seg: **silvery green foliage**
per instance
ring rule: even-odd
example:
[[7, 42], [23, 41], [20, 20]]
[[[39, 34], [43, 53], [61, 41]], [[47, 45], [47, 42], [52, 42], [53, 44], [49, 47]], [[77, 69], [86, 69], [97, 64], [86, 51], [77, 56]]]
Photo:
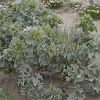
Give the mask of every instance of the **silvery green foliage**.
[[[1, 18], [0, 23], [0, 39], [1, 43], [0, 41], [1, 50], [0, 48], [1, 53], [7, 53], [9, 45], [10, 44], [11, 44], [10, 47], [12, 49], [16, 49], [12, 51], [15, 52], [16, 52], [17, 57], [22, 50], [20, 49], [26, 49], [25, 45], [28, 41], [28, 46], [29, 46], [31, 50], [32, 49], [30, 45], [29, 44], [29, 42], [33, 42], [32, 41], [31, 39], [27, 41], [26, 36], [25, 40], [26, 39], [25, 41], [21, 39], [19, 39], [25, 35], [26, 34], [22, 34], [22, 36], [19, 36], [21, 31], [23, 32], [26, 30], [24, 28], [24, 31], [22, 31], [24, 27], [27, 31], [30, 27], [31, 26], [36, 25], [34, 26], [38, 25], [43, 26], [41, 25], [45, 26], [46, 25], [50, 27], [50, 28], [55, 26], [56, 25], [58, 24], [56, 23], [60, 23], [62, 22], [61, 19], [59, 19], [56, 15], [52, 14], [47, 10], [45, 9], [43, 5], [38, 3], [35, 1], [22, 0], [20, 4], [12, 3], [11, 2], [8, 6], [8, 10], [7, 8], [6, 10], [0, 9], [0, 20]], [[42, 34], [40, 33], [43, 33], [41, 28], [36, 29], [38, 30], [37, 34], [33, 34], [30, 33], [31, 38], [34, 37], [39, 38], [38, 36]], [[34, 43], [33, 44], [35, 48], [35, 45], [38, 45]], [[20, 51], [15, 51], [18, 49]], [[36, 30], [34, 30], [34, 33], [35, 33]], [[30, 25], [29, 26], [29, 27], [26, 26]], [[39, 40], [38, 38], [37, 41]], [[19, 44], [16, 43], [18, 42]], [[12, 59], [11, 57], [10, 60]], [[39, 17], [40, 16], [42, 17]]]
[[3, 91], [1, 87], [0, 90], [0, 100], [8, 100]]
[[89, 68], [85, 69], [85, 75], [89, 76], [88, 77], [88, 81], [93, 82], [93, 84], [89, 87], [88, 92], [92, 94], [90, 95], [96, 94], [94, 93], [100, 94], [100, 66], [96, 65], [93, 67], [91, 68], [93, 69], [87, 69]]
[[42, 0], [42, 1], [45, 5], [46, 7], [55, 8], [59, 8], [63, 6], [63, 2], [65, 1], [61, 0]]
[[100, 19], [100, 5], [96, 3], [95, 2], [93, 6], [89, 6], [91, 5], [84, 7], [84, 6], [80, 9], [78, 9], [79, 14], [81, 15], [88, 14], [95, 20], [96, 20]]
[[[93, 0], [89, 0], [90, 4], [86, 5], [81, 5], [83, 4], [78, 1], [77, 1], [73, 0], [75, 1], [70, 0], [66, 3], [68, 4], [67, 7], [69, 4], [70, 7], [75, 9], [79, 14], [79, 15], [84, 16], [85, 14], [89, 14], [94, 20], [96, 20], [100, 19], [100, 4], [98, 2], [94, 2], [93, 4]], [[91, 1], [92, 1], [92, 2], [91, 3]]]
[[75, 65], [70, 65], [69, 67], [68, 65], [66, 69], [64, 69], [64, 73], [65, 73], [69, 74], [66, 76], [66, 81], [74, 80], [74, 82], [80, 82], [84, 80], [84, 70], [82, 70], [79, 66]]
[[[78, 28], [80, 28], [83, 30], [79, 31], [75, 30], [71, 36], [72, 44], [70, 45], [71, 44], [66, 45], [66, 43], [62, 43], [57, 37], [57, 33], [58, 35], [60, 33], [54, 31], [55, 26], [58, 29], [56, 26], [62, 22], [56, 15], [52, 14], [40, 4], [34, 1], [35, 2], [28, 0], [23, 0], [18, 4], [14, 3], [10, 3], [8, 7], [8, 9], [4, 10], [0, 9], [0, 19], [1, 17], [0, 24], [0, 57], [0, 69], [4, 69], [6, 73], [11, 73], [18, 72], [19, 76], [18, 83], [21, 88], [21, 92], [22, 94], [27, 96], [29, 100], [47, 100], [47, 96], [49, 100], [52, 99], [56, 99], [60, 100], [61, 96], [64, 93], [59, 89], [54, 87], [50, 87], [48, 90], [43, 89], [43, 85], [42, 80], [43, 82], [41, 75], [39, 74], [31, 75], [34, 71], [34, 69], [38, 69], [38, 71], [52, 75], [50, 76], [56, 75], [60, 78], [66, 79], [65, 83], [66, 82], [79, 82], [83, 81], [87, 79], [91, 82], [95, 82], [96, 83], [93, 87], [96, 91], [98, 94], [99, 92], [98, 84], [99, 80], [99, 73], [97, 76], [92, 73], [92, 75], [90, 69], [88, 69], [86, 73], [84, 68], [88, 68], [89, 65], [94, 61], [96, 53], [100, 52], [100, 48], [99, 44], [94, 42], [94, 38], [91, 36], [90, 31], [92, 31], [96, 30], [96, 29], [90, 16], [86, 15], [80, 19], [80, 24], [79, 22]], [[74, 93], [73, 95], [69, 94], [69, 98], [73, 97], [80, 100], [80, 98], [75, 96], [77, 95], [81, 96], [80, 95], [82, 91], [77, 86], [74, 88]], [[88, 27], [85, 26], [86, 22], [87, 24]], [[85, 28], [83, 28], [86, 27], [86, 31]], [[98, 70], [97, 73], [99, 72]]]
[[73, 8], [78, 11], [81, 7], [83, 5], [78, 1], [74, 1], [71, 0], [67, 1], [67, 4], [72, 8]]
[[45, 90], [44, 92], [42, 85], [43, 87], [43, 83], [40, 81], [43, 80], [40, 74], [34, 74], [36, 75], [36, 79], [35, 77], [30, 77], [30, 78], [25, 75], [20, 75], [19, 79], [18, 80], [18, 84], [21, 85], [21, 89], [20, 90], [22, 95], [23, 95], [27, 96], [29, 100], [44, 100], [44, 98]]
[[50, 88], [46, 89], [47, 98], [46, 96], [47, 100], [61, 100], [62, 96], [62, 90], [53, 86], [49, 86], [51, 87]]
[[[9, 3], [7, 8], [5, 9], [7, 10], [1, 9], [0, 10], [0, 42], [1, 40], [0, 45], [0, 68], [5, 70], [5, 73], [9, 73], [16, 72], [20, 73], [18, 83], [21, 87], [21, 92], [22, 94], [27, 96], [29, 100], [44, 100], [44, 90], [42, 87], [42, 77], [38, 74], [36, 74], [36, 78], [31, 76], [31, 71], [32, 71], [31, 67], [35, 68], [35, 67], [39, 65], [37, 64], [44, 65], [47, 63], [45, 58], [45, 60], [39, 59], [42, 57], [43, 53], [49, 57], [48, 54], [49, 54], [52, 56], [55, 51], [55, 46], [53, 42], [49, 47], [48, 43], [45, 42], [50, 34], [45, 32], [47, 31], [51, 33], [51, 27], [56, 27], [58, 23], [62, 23], [61, 19], [59, 18], [55, 15], [50, 13], [43, 5], [36, 2], [37, 1], [25, 0], [21, 0], [21, 2], [20, 3], [12, 2], [14, 3]], [[51, 51], [46, 53], [46, 50], [47, 50]]]
[[97, 30], [93, 22], [93, 20], [89, 14], [85, 14], [84, 16], [80, 18], [80, 22], [78, 26], [79, 27], [81, 27], [83, 32], [90, 32], [97, 31]]
[[71, 91], [68, 98], [65, 100], [84, 100], [85, 96], [81, 93], [83, 93], [83, 91], [78, 84], [77, 86], [73, 87], [71, 87]]
[[2, 48], [1, 46], [1, 52], [3, 48], [7, 48], [10, 42], [13, 35], [15, 36], [18, 32], [24, 28], [26, 28], [28, 26], [39, 25], [41, 26], [46, 25], [50, 25], [50, 27], [54, 27], [63, 22], [62, 21], [62, 20], [55, 15], [51, 13], [50, 12], [50, 11], [45, 8], [41, 3], [37, 3], [36, 1], [30, 0], [21, 0], [20, 4], [16, 4], [15, 2], [11, 3], [8, 4], [6, 10], [2, 9], [0, 9], [0, 37], [1, 41], [0, 45], [4, 47]]

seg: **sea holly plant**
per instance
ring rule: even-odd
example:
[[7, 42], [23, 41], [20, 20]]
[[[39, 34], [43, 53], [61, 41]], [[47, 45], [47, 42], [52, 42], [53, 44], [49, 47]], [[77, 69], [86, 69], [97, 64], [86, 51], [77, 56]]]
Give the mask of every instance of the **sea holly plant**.
[[63, 2], [65, 1], [62, 0], [42, 0], [42, 1], [46, 7], [55, 8], [59, 8], [63, 6]]
[[68, 2], [67, 0], [67, 5], [68, 3], [70, 7], [75, 9], [76, 10], [80, 10], [78, 9], [82, 7], [82, 6], [81, 2], [77, 1], [69, 0]]
[[[1, 47], [0, 54], [0, 69], [4, 69], [5, 71], [6, 72], [11, 73], [17, 71], [15, 72], [20, 72], [21, 76], [20, 74], [19, 79], [21, 78], [21, 81], [19, 81], [19, 85], [22, 87], [25, 85], [27, 86], [21, 89], [21, 93], [26, 95], [29, 99], [29, 100], [33, 100], [33, 98], [37, 100], [37, 99], [40, 100], [41, 97], [42, 99], [45, 100], [42, 98], [43, 96], [44, 90], [42, 89], [42, 85], [40, 81], [41, 79], [39, 75], [36, 75], [36, 79], [31, 77], [31, 66], [36, 66], [38, 61], [37, 56], [38, 58], [38, 51], [40, 48], [40, 52], [41, 51], [40, 47], [42, 47], [42, 44], [46, 42], [45, 41], [41, 42], [43, 38], [46, 38], [45, 31], [42, 29], [42, 24], [44, 28], [44, 26], [47, 25], [51, 28], [55, 27], [55, 25], [62, 23], [61, 19], [57, 17], [57, 16], [50, 13], [43, 5], [38, 3], [35, 1], [22, 0], [18, 5], [16, 2], [8, 4], [8, 8], [5, 9], [7, 10], [0, 9], [0, 19], [1, 17], [0, 24], [0, 47]], [[45, 43], [45, 48], [50, 50], [51, 53], [56, 52], [50, 47], [54, 47], [54, 49], [55, 49], [54, 45], [49, 46], [46, 44]], [[37, 55], [35, 55], [35, 51], [37, 54]], [[33, 88], [31, 87], [32, 85], [33, 87]], [[30, 27], [33, 26], [35, 27]], [[41, 23], [40, 21], [41, 19]], [[40, 25], [41, 27], [39, 27]], [[37, 58], [37, 62], [36, 60]], [[40, 16], [42, 17], [39, 17]], [[39, 26], [36, 26], [37, 25]], [[36, 59], [35, 57], [36, 56]], [[26, 83], [27, 82], [29, 83]], [[38, 90], [35, 90], [36, 89]]]
[[88, 92], [92, 95], [96, 94], [100, 94], [100, 79], [99, 74], [100, 76], [99, 72], [100, 74], [100, 66], [96, 65], [91, 68], [93, 69], [86, 69], [85, 71], [85, 75], [89, 76], [88, 77], [88, 81], [92, 82], [94, 84], [91, 84], [91, 87], [90, 85], [88, 90], [87, 88], [87, 92]]
[[81, 16], [85, 14], [89, 14], [94, 20], [96, 20], [100, 19], [100, 5], [96, 3], [95, 2], [93, 6], [91, 6], [89, 5], [85, 7], [84, 6], [80, 9], [78, 11]]
[[41, 87], [43, 87], [43, 83], [40, 81], [43, 80], [40, 74], [36, 74], [35, 73], [36, 77], [37, 78], [33, 77], [30, 78], [25, 75], [21, 75], [18, 80], [18, 84], [21, 85], [21, 89], [20, 90], [22, 95], [23, 95], [27, 96], [29, 100], [34, 100], [32, 99], [37, 100], [44, 100], [44, 93], [45, 95], [44, 91], [45, 92], [43, 88]]
[[89, 14], [85, 14], [84, 16], [80, 18], [80, 24], [79, 22], [78, 27], [81, 27], [83, 32], [86, 32], [91, 31], [89, 32], [97, 31], [97, 30], [93, 22], [93, 20]]
[[74, 80], [74, 82], [80, 82], [84, 80], [84, 69], [83, 71], [80, 67], [79, 69], [79, 66], [73, 65], [69, 65], [71, 66], [66, 66], [68, 67], [64, 69], [64, 73], [65, 73], [69, 74], [66, 76], [66, 81]]
[[0, 100], [8, 100], [1, 87], [0, 90]]
[[[19, 33], [20, 32], [16, 31], [21, 29], [19, 28], [24, 28], [28, 26], [39, 25], [41, 26], [46, 25], [50, 25], [51, 28], [52, 26], [52, 28], [58, 25], [58, 23], [61, 24], [62, 22], [62, 20], [60, 18], [53, 14], [42, 5], [44, 4], [38, 3], [35, 1], [21, 0], [20, 4], [16, 4], [16, 2], [11, 3], [10, 2], [7, 6], [6, 10], [2, 9], [0, 9], [0, 29], [1, 39], [3, 47], [10, 43], [12, 37], [11, 35]], [[16, 30], [15, 28], [16, 26]], [[10, 31], [9, 29], [10, 27]], [[22, 24], [22, 27], [21, 26]]]
[[53, 86], [50, 86], [50, 88], [47, 88], [45, 92], [46, 92], [47, 96], [47, 98], [46, 96], [47, 100], [61, 100], [62, 96], [62, 90]]
[[[94, 89], [98, 94], [100, 91], [98, 87], [99, 87], [99, 66], [98, 68], [92, 65], [91, 64], [95, 61], [96, 57], [95, 55], [100, 52], [100, 47], [99, 43], [95, 43], [94, 39], [91, 35], [90, 32], [96, 31], [96, 28], [93, 23], [93, 19], [88, 15], [86, 15], [81, 18], [80, 17], [79, 23], [76, 27], [75, 30], [68, 34], [65, 31], [64, 33], [68, 35], [66, 35], [62, 34], [62, 30], [59, 31], [59, 27], [58, 24], [62, 23], [61, 19], [59, 18], [55, 15], [50, 13], [43, 5], [38, 3], [39, 2], [28, 0], [23, 0], [19, 3], [13, 2], [14, 3], [9, 3], [7, 8], [5, 9], [7, 10], [0, 9], [0, 18], [1, 16], [0, 25], [0, 70], [4, 70], [4, 72], [9, 74], [11, 73], [15, 73], [15, 72], [19, 74], [18, 79], [18, 84], [20, 88], [21, 94], [27, 96], [29, 100], [59, 100], [65, 96], [64, 93], [65, 94], [62, 88], [51, 86], [46, 89], [44, 88], [42, 75], [45, 76], [49, 75], [47, 76], [53, 77], [51, 76], [59, 77], [59, 79], [63, 81], [63, 83], [61, 87], [65, 84], [72, 82], [75, 85], [70, 89], [69, 87], [68, 89], [71, 90], [67, 99], [71, 100], [73, 98], [76, 100], [84, 100], [84, 95], [81, 95], [82, 91], [83, 92], [80, 88], [80, 86], [76, 86], [79, 82], [84, 82], [84, 80], [89, 80], [87, 81], [94, 85], [92, 85], [92, 89]], [[62, 35], [66, 36], [64, 40], [64, 41], [60, 39]], [[95, 72], [94, 74], [90, 67], [94, 67]], [[67, 90], [67, 86], [65, 89]]]
[[[99, 5], [98, 0], [96, 3], [95, 1], [93, 5], [93, 3], [91, 4], [92, 3], [84, 5], [84, 2], [82, 5], [82, 2], [75, 0], [77, 1], [73, 0], [66, 0], [67, 6], [72, 7], [70, 8], [74, 8], [74, 10], [76, 10], [80, 16], [85, 16], [83, 15], [88, 14], [95, 20], [99, 20], [100, 18], [100, 3]], [[90, 2], [91, 2], [91, 0], [87, 0]], [[93, 1], [94, 0], [92, 0], [92, 1]]]
[[74, 87], [71, 87], [71, 93], [70, 93], [68, 98], [65, 100], [84, 100], [85, 96], [82, 94], [83, 90], [81, 89], [79, 85], [78, 85]]

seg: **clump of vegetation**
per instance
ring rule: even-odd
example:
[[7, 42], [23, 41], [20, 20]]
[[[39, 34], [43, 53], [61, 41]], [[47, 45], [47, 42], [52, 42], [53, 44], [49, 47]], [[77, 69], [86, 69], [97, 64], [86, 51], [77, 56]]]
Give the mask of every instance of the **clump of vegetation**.
[[81, 15], [85, 14], [89, 14], [94, 20], [100, 19], [100, 5], [98, 4], [94, 4], [93, 6], [89, 6], [85, 7], [82, 8], [82, 11], [79, 11], [80, 16]]
[[[45, 57], [48, 58], [49, 54], [52, 58], [52, 56], [55, 52], [55, 45], [53, 42], [51, 45], [51, 38], [53, 35], [53, 33], [51, 34], [53, 28], [58, 27], [58, 23], [62, 23], [62, 21], [60, 18], [53, 14], [42, 5], [42, 4], [32, 0], [22, 0], [22, 1], [18, 3], [14, 2], [10, 2], [5, 8], [0, 9], [0, 70], [4, 69], [4, 73], [8, 74], [12, 73], [13, 74], [16, 72], [20, 73], [18, 80], [18, 84], [21, 88], [20, 90], [22, 94], [27, 96], [29, 100], [33, 100], [31, 99], [38, 100], [42, 99], [44, 100], [44, 96], [45, 92], [43, 91], [46, 90], [42, 88], [42, 78], [40, 74], [36, 74], [36, 77], [31, 76], [32, 70], [33, 69], [37, 67], [37, 65], [42, 66], [47, 64], [48, 63], [45, 58]], [[43, 59], [43, 55], [44, 53], [44, 57]], [[49, 42], [50, 40], [50, 44]], [[45, 63], [44, 61], [45, 59]]]
[[8, 100], [3, 91], [1, 87], [0, 90], [0, 100]]
[[[84, 100], [85, 99], [85, 96], [84, 95], [82, 95], [83, 91], [80, 87], [79, 85], [76, 85], [75, 87], [70, 87], [71, 88], [71, 90], [68, 98], [67, 98], [67, 100], [80, 100], [81, 99], [81, 100]], [[81, 94], [81, 95], [80, 94]], [[80, 96], [79, 96], [80, 95]]]
[[62, 96], [62, 90], [53, 86], [49, 86], [51, 87], [46, 90], [47, 97], [48, 99], [46, 100], [61, 100]]
[[42, 0], [42, 1], [45, 5], [46, 7], [55, 8], [59, 8], [63, 6], [63, 2], [65, 1], [61, 0]]
[[89, 32], [97, 31], [97, 29], [95, 25], [93, 24], [93, 20], [90, 15], [84, 15], [84, 16], [80, 18], [80, 23], [76, 26], [81, 27], [82, 27], [82, 31], [84, 32], [88, 32], [91, 31]]
[[89, 5], [85, 6], [81, 5], [83, 4], [77, 1], [73, 1], [69, 0], [68, 2], [67, 0], [67, 5], [70, 5], [68, 6], [76, 10], [79, 14], [79, 15], [84, 16], [82, 15], [88, 14], [95, 20], [96, 20], [100, 19], [100, 5], [96, 3], [95, 3], [91, 6]]
[[[76, 26], [75, 29], [68, 33], [67, 31], [63, 31], [59, 28], [58, 24], [62, 23], [62, 20], [47, 10], [42, 4], [32, 0], [23, 0], [19, 3], [13, 2], [9, 4], [8, 4], [6, 9], [0, 9], [0, 64], [0, 70], [4, 69], [4, 72], [9, 74], [12, 73], [19, 73], [18, 82], [18, 84], [20, 87], [21, 94], [26, 96], [30, 100], [54, 100], [58, 99], [59, 100], [64, 97], [69, 100], [73, 98], [77, 100], [81, 100], [80, 99], [84, 100], [85, 96], [83, 95], [84, 91], [77, 84], [81, 82], [87, 81], [93, 85], [88, 87], [88, 88], [95, 91], [95, 93], [99, 94], [100, 92], [100, 88], [99, 90], [100, 82], [99, 84], [100, 79], [99, 76], [100, 70], [99, 66], [93, 65], [94, 62], [96, 58], [96, 54], [100, 54], [100, 43], [94, 41], [94, 37], [89, 33], [97, 30], [93, 22], [93, 20], [89, 15], [85, 15], [81, 18], [80, 18], [79, 22]], [[42, 75], [59, 77], [60, 80], [63, 81], [62, 85], [59, 87], [50, 86], [46, 90], [43, 86], [43, 80]], [[73, 87], [72, 87], [67, 84], [72, 83]], [[35, 70], [37, 70], [39, 73], [36, 74]], [[63, 85], [64, 87], [64, 92], [63, 89]], [[95, 69], [95, 74], [94, 72]]]
[[83, 5], [81, 3], [77, 1], [73, 1], [69, 0], [67, 3], [69, 6], [70, 7], [77, 10], [78, 12], [78, 9]]

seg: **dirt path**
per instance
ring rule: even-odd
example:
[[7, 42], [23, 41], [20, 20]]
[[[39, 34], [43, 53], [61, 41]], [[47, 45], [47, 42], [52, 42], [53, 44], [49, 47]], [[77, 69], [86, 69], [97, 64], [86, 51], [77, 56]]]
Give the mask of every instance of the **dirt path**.
[[60, 25], [60, 27], [65, 28], [66, 27], [68, 29], [74, 26], [76, 22], [77, 19], [79, 18], [77, 12], [75, 12], [71, 10], [70, 9], [67, 13], [66, 10], [66, 8], [62, 8], [57, 10], [53, 10], [51, 11], [62, 19], [64, 24]]
[[61, 25], [62, 28], [66, 27], [68, 29], [75, 25], [76, 22], [74, 21], [76, 20], [78, 16], [77, 13], [72, 13], [70, 12], [66, 13], [67, 12], [60, 14], [56, 14], [63, 20], [64, 24], [65, 25]]
[[97, 28], [97, 33], [95, 33], [95, 38], [97, 36], [99, 40], [100, 38], [100, 20], [96, 21], [94, 21], [95, 24]]
[[17, 77], [15, 77], [11, 79], [9, 79], [9, 75], [0, 75], [0, 88], [4, 88], [3, 89], [8, 99], [9, 100], [29, 100], [27, 99], [23, 96], [22, 96], [18, 87]]

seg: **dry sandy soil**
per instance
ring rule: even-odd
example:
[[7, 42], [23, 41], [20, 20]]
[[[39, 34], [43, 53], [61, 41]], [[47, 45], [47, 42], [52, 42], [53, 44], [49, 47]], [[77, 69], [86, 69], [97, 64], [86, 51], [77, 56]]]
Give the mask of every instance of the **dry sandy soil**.
[[[17, 77], [9, 80], [9, 76], [7, 75], [1, 75], [0, 78], [0, 87], [3, 88], [8, 98], [8, 100], [28, 100], [28, 99], [20, 94], [19, 87], [17, 85]], [[68, 29], [75, 25], [76, 21], [74, 21], [78, 18], [78, 14], [77, 13], [72, 11], [66, 12], [65, 12], [61, 9], [57, 10], [53, 10], [54, 14], [55, 13], [60, 17], [61, 17], [64, 23], [64, 24], [60, 26], [63, 28], [66, 26], [67, 30]], [[96, 21], [95, 22], [96, 27], [97, 25], [98, 32], [94, 34], [95, 37], [99, 37], [100, 39], [100, 20]], [[88, 97], [84, 100], [100, 100], [100, 97], [94, 96], [96, 97], [92, 96], [94, 97], [86, 96]], [[50, 84], [50, 80], [48, 79], [46, 79], [44, 83], [45, 83], [45, 87], [49, 86], [47, 85]], [[57, 85], [60, 83], [59, 80], [56, 80], [54, 84]], [[96, 63], [100, 65], [100, 60], [99, 62], [100, 58]], [[84, 85], [83, 86], [84, 88]]]

